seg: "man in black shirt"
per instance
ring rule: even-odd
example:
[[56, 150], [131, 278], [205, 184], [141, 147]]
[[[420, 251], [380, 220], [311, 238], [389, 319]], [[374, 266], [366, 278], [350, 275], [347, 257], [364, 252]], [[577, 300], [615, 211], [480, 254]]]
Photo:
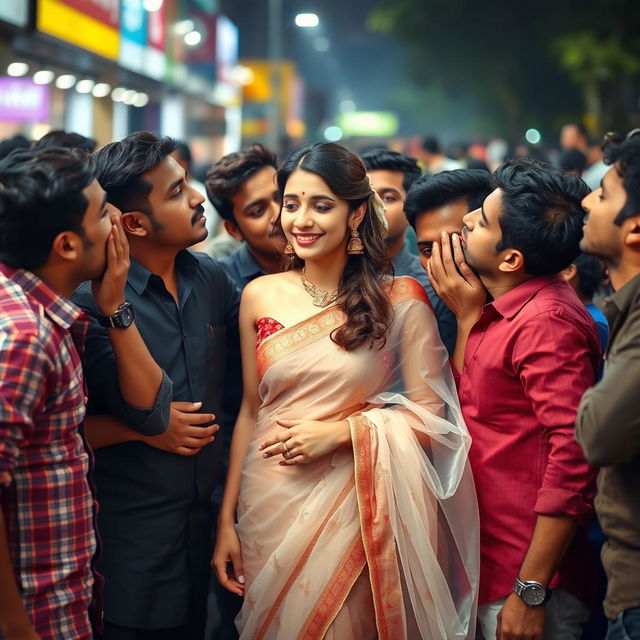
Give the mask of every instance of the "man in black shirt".
[[[221, 409], [227, 356], [237, 356], [237, 316], [240, 292], [218, 264], [203, 254], [192, 254], [185, 249], [207, 237], [201, 195], [187, 184], [184, 171], [170, 155], [175, 142], [140, 131], [95, 153], [97, 176], [110, 202], [123, 211], [122, 222], [130, 243], [131, 265], [126, 287], [127, 302], [131, 304], [140, 334], [173, 390], [168, 431], [159, 436], [144, 435], [138, 424], [121, 410], [121, 390], [118, 386], [114, 359], [104, 325], [110, 321], [100, 317], [88, 285], [81, 287], [73, 299], [93, 317], [86, 347], [86, 368], [93, 418], [87, 420], [87, 435], [96, 450], [95, 478], [100, 501], [99, 528], [104, 548], [99, 568], [105, 577], [105, 640], [198, 639], [203, 637], [210, 572], [209, 564], [214, 526], [211, 497], [221, 470], [221, 442], [213, 439], [218, 427], [212, 422]], [[156, 410], [166, 410], [167, 394], [158, 394]]]

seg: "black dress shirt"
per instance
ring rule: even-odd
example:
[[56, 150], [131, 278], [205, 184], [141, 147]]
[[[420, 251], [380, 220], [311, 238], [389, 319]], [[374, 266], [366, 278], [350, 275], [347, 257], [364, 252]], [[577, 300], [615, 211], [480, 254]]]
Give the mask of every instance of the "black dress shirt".
[[228, 274], [235, 282], [238, 287], [242, 291], [247, 284], [256, 278], [266, 274], [255, 259], [245, 243], [240, 248], [231, 254], [220, 259], [219, 262]]
[[[105, 619], [118, 625], [147, 629], [170, 628], [186, 624], [188, 616], [201, 612], [205, 605], [210, 576], [209, 566], [213, 528], [212, 493], [220, 479], [222, 439], [218, 437], [191, 458], [169, 453], [138, 442], [125, 442], [97, 450], [95, 475], [100, 506], [99, 531], [105, 547], [98, 567], [105, 577]], [[227, 357], [239, 358], [238, 339], [239, 291], [220, 266], [204, 254], [181, 251], [176, 258], [179, 306], [164, 285], [163, 280], [132, 258], [126, 289], [126, 298], [133, 306], [138, 328], [150, 352], [165, 375], [155, 408], [126, 423], [141, 433], [140, 422], [149, 430], [150, 414], [157, 421], [167, 414], [170, 401], [203, 402], [200, 411], [221, 415]], [[114, 355], [106, 332], [94, 319], [98, 312], [87, 282], [76, 293], [73, 299], [93, 317], [86, 347], [86, 374], [90, 393], [89, 410], [94, 413], [110, 413], [126, 419], [117, 380]]]

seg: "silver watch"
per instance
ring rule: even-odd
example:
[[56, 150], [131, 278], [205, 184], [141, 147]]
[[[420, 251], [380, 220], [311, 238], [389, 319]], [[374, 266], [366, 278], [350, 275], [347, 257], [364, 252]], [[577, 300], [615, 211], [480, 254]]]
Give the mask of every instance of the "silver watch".
[[527, 605], [535, 607], [545, 604], [549, 599], [551, 595], [551, 590], [547, 589], [544, 585], [536, 581], [521, 581], [517, 576], [514, 586], [514, 591]]

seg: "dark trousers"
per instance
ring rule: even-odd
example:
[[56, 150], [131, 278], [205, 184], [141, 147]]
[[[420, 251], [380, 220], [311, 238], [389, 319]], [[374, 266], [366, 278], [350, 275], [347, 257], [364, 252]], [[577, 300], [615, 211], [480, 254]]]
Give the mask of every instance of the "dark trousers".
[[636, 607], [625, 610], [619, 615], [615, 621], [609, 621], [609, 627], [606, 640], [640, 640], [640, 607]]
[[203, 640], [205, 625], [205, 618], [202, 616], [195, 616], [187, 624], [180, 627], [148, 630], [121, 626], [107, 621], [104, 622], [104, 630], [102, 635], [99, 640]]

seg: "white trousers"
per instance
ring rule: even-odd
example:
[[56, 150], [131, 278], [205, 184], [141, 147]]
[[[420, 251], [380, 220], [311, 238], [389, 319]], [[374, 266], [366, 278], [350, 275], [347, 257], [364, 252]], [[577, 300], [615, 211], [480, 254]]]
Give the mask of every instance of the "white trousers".
[[[581, 640], [583, 631], [583, 625], [589, 618], [590, 612], [577, 597], [564, 590], [553, 590], [549, 601], [544, 605], [546, 610], [546, 619], [544, 633], [544, 640]], [[485, 640], [496, 640], [497, 616], [505, 601], [506, 597], [497, 601], [487, 604], [478, 607], [478, 622]]]

